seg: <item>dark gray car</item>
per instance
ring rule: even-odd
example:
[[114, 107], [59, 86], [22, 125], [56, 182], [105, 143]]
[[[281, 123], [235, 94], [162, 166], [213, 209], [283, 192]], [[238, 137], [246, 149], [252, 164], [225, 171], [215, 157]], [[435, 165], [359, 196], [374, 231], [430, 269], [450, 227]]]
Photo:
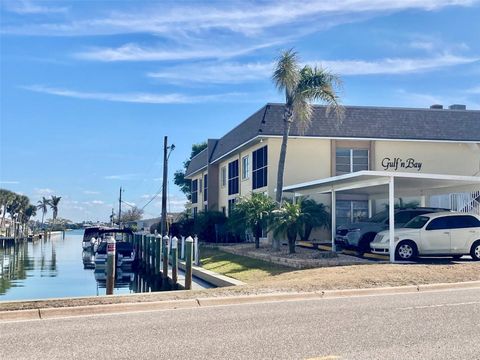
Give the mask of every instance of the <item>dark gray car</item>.
[[[370, 244], [373, 240], [378, 232], [388, 229], [389, 221], [388, 211], [383, 211], [366, 220], [337, 227], [335, 241], [337, 245], [343, 248], [356, 250], [359, 255], [363, 254], [370, 251]], [[434, 212], [449, 211], [449, 209], [440, 208], [419, 207], [415, 208], [401, 208], [395, 209], [395, 228], [400, 228], [416, 216]]]

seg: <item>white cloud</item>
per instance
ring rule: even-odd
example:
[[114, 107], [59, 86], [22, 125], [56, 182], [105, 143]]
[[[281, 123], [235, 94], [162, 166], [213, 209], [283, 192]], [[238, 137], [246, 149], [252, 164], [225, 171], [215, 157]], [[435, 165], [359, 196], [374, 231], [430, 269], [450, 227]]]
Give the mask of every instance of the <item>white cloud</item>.
[[419, 9], [427, 11], [435, 10], [448, 6], [469, 6], [475, 4], [479, 0], [404, 0], [400, 1], [382, 0], [315, 0], [300, 2], [292, 0], [254, 3], [248, 2], [217, 2], [213, 5], [207, 5], [190, 2], [186, 4], [181, 2], [171, 3], [163, 3], [156, 6], [148, 6], [141, 9], [132, 8], [122, 12], [116, 11], [93, 18], [85, 19], [74, 19], [68, 23], [46, 23], [39, 25], [28, 25], [22, 28], [7, 28], [3, 30], [8, 33], [25, 33], [35, 35], [73, 36], [80, 35], [104, 35], [134, 33], [145, 33], [160, 34], [166, 36], [184, 36], [212, 30], [223, 30], [252, 37], [257, 35], [267, 29], [276, 27], [280, 28], [287, 24], [294, 24], [303, 28], [314, 25], [319, 26], [323, 24], [334, 25], [354, 21], [362, 14], [392, 13], [409, 9]]
[[15, 184], [19, 184], [19, 181], [10, 180], [6, 180], [4, 181], [0, 181], [0, 184], [11, 184], [11, 185]]
[[[394, 74], [415, 73], [433, 71], [441, 68], [458, 65], [473, 63], [480, 60], [480, 56], [476, 57], [467, 57], [448, 54], [419, 58], [388, 58], [372, 60], [351, 59], [306, 61], [311, 65], [317, 64], [333, 72], [343, 76]], [[240, 83], [263, 80], [270, 77], [274, 67], [274, 62], [238, 63], [226, 62], [202, 63], [172, 67], [161, 71], [148, 73], [147, 76], [166, 82], [178, 84], [195, 82], [219, 84], [226, 83]]]
[[76, 58], [88, 60], [94, 60], [107, 62], [124, 61], [160, 61], [183, 60], [208, 59], [222, 59], [235, 57], [247, 54], [263, 48], [270, 47], [280, 43], [273, 41], [273, 42], [251, 46], [238, 46], [234, 48], [222, 47], [196, 46], [184, 48], [150, 47], [143, 47], [136, 44], [129, 43], [116, 48], [98, 48], [74, 54]]
[[35, 188], [34, 191], [37, 194], [35, 195], [46, 196], [51, 195], [55, 193], [55, 191], [51, 189], [47, 188]]
[[9, 1], [4, 3], [7, 11], [12, 12], [23, 15], [40, 14], [47, 14], [64, 13], [68, 11], [68, 7], [48, 6], [38, 4], [33, 1], [21, 0], [15, 0]]
[[161, 71], [148, 73], [148, 76], [168, 82], [177, 83], [187, 82], [214, 83], [222, 84], [223, 83], [240, 83], [254, 81], [267, 78], [271, 75], [274, 64], [273, 62], [265, 63], [258, 62], [254, 63], [237, 63], [228, 62], [224, 63], [201, 63], [194, 65], [189, 65], [173, 67]]
[[104, 203], [104, 201], [98, 200], [94, 200], [90, 202], [94, 205], [103, 205]]
[[425, 58], [388, 58], [375, 61], [355, 60], [324, 61], [320, 63], [325, 67], [333, 71], [342, 75], [361, 75], [384, 74], [400, 74], [420, 72], [430, 71], [445, 67], [471, 63], [473, 63], [480, 60], [480, 57], [466, 57], [446, 54]]
[[83, 193], [87, 195], [96, 195], [101, 193], [97, 191], [88, 190], [84, 190]]
[[452, 104], [465, 104], [468, 109], [473, 109], [480, 110], [480, 103], [473, 101], [462, 95], [454, 92], [448, 94], [444, 93], [442, 95], [427, 93], [418, 93], [413, 91], [409, 91], [405, 89], [398, 89], [396, 92], [395, 100], [399, 106], [427, 108], [433, 104], [443, 104], [445, 109]]
[[[110, 93], [88, 92], [83, 92], [66, 89], [56, 88], [40, 85], [31, 85], [29, 86], [22, 86], [21, 88], [31, 91], [72, 98], [108, 101], [117, 102], [140, 103], [155, 104], [186, 104], [212, 102], [220, 102], [241, 101], [246, 94], [240, 93], [229, 93], [206, 95], [189, 95], [177, 93], [164, 94], [146, 93]], [[115, 177], [106, 177], [106, 179], [118, 179]]]

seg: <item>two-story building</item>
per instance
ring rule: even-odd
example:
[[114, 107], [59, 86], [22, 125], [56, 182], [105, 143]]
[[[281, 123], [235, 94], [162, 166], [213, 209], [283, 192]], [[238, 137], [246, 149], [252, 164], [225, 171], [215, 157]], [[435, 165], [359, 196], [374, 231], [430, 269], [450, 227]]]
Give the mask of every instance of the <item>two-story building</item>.
[[[452, 105], [447, 110], [437, 104], [428, 109], [346, 106], [344, 120], [338, 121], [334, 113], [327, 114], [325, 106], [315, 106], [310, 127], [303, 133], [293, 127], [289, 138], [284, 177], [285, 186], [311, 181], [362, 170], [395, 171], [418, 173], [480, 176], [480, 110], [468, 110], [462, 105]], [[219, 139], [209, 139], [207, 148], [192, 159], [185, 176], [192, 181], [192, 192], [191, 205], [194, 214], [205, 209], [222, 211], [228, 215], [239, 196], [244, 196], [254, 192], [263, 192], [275, 197], [277, 171], [283, 128], [283, 104], [267, 104]], [[337, 224], [348, 222], [375, 212], [383, 206], [365, 195], [342, 193], [336, 197], [336, 210]], [[330, 197], [319, 195], [316, 200], [330, 206]]]

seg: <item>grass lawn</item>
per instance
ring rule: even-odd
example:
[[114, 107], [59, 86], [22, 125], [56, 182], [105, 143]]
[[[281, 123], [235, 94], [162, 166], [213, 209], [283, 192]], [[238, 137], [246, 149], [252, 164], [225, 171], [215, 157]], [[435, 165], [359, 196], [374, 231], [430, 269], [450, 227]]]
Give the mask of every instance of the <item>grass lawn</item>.
[[294, 269], [247, 257], [232, 254], [224, 252], [216, 248], [208, 247], [200, 247], [200, 253], [201, 263], [203, 268], [243, 281], [247, 283], [251, 283], [267, 279], [272, 276], [294, 271]]

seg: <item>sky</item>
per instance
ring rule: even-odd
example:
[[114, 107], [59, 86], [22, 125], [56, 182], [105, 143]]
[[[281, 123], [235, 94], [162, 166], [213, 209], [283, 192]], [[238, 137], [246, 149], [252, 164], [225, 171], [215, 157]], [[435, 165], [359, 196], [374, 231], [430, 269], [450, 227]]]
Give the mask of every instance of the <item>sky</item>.
[[[169, 162], [169, 211], [182, 211], [186, 199], [173, 182], [172, 175], [189, 155], [193, 143], [220, 137], [268, 102], [283, 101], [271, 82], [272, 65], [282, 50], [295, 48], [304, 64], [316, 64], [341, 76], [343, 83], [341, 95], [343, 104], [426, 108], [433, 104], [466, 104], [468, 109], [480, 109], [480, 0], [391, 0], [251, 1], [145, 1], [137, 0], [81, 1], [1, 0], [0, 13], [0, 187], [28, 195], [34, 204], [43, 196], [62, 196], [58, 216], [74, 221], [89, 220], [107, 221], [113, 206], [117, 210], [119, 187], [124, 187], [123, 199], [131, 205], [143, 207], [161, 188], [163, 136], [176, 145]], [[146, 218], [160, 216], [161, 198], [157, 197], [144, 209]]]

